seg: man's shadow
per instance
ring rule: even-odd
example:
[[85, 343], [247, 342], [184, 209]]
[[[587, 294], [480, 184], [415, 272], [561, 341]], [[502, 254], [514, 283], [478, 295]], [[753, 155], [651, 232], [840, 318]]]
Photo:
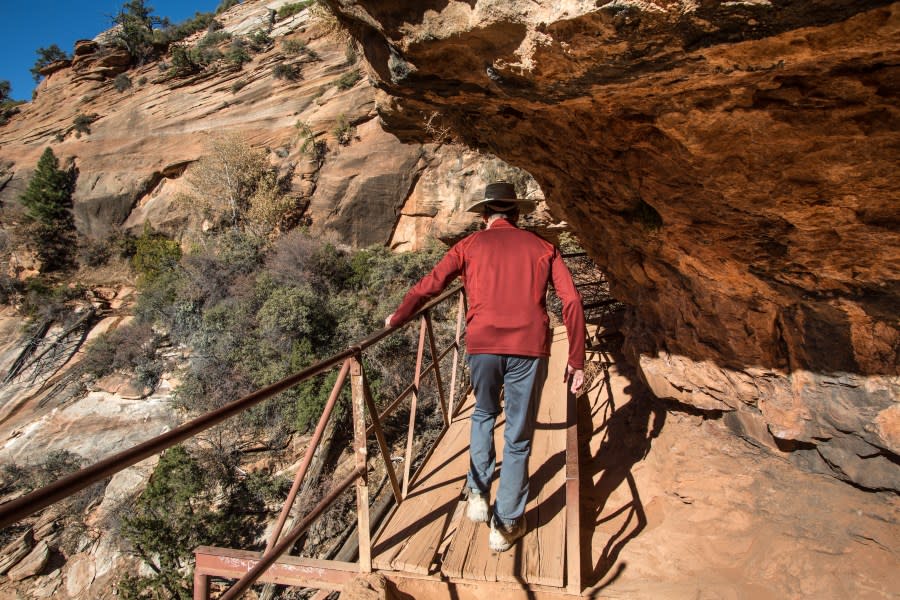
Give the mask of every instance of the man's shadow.
[[[602, 368], [590, 387], [599, 395], [594, 402], [578, 402], [579, 438], [581, 442], [581, 506], [583, 526], [581, 530], [582, 566], [585, 587], [592, 588], [593, 595], [617, 579], [625, 569], [625, 563], [616, 564], [621, 550], [646, 527], [647, 521], [638, 489], [631, 471], [634, 465], [645, 458], [650, 450], [652, 439], [658, 436], [665, 422], [666, 411], [621, 353], [621, 337], [614, 336], [596, 341], [592, 349], [600, 355]], [[605, 523], [620, 520], [620, 526], [609, 538], [596, 562], [591, 547], [594, 530]], [[616, 397], [611, 385], [609, 368], [614, 363], [619, 374], [630, 381], [623, 391], [630, 400]], [[623, 484], [627, 484], [628, 501], [617, 507], [607, 507], [610, 498]], [[590, 442], [594, 436], [602, 436], [598, 450], [592, 452]]]

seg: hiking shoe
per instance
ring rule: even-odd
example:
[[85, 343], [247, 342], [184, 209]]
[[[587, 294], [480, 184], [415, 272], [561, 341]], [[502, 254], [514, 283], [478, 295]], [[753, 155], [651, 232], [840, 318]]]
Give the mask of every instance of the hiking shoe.
[[489, 546], [492, 551], [497, 552], [503, 552], [511, 548], [514, 542], [525, 534], [526, 529], [524, 516], [518, 518], [513, 523], [508, 525], [501, 522], [495, 516], [491, 520], [491, 527], [489, 537]]
[[477, 523], [488, 523], [488, 503], [485, 495], [473, 489], [469, 489], [467, 507], [467, 515], [470, 520]]

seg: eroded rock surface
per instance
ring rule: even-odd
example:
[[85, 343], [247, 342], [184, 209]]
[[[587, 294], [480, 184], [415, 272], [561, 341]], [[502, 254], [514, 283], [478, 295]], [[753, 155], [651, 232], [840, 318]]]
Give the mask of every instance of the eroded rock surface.
[[882, 1], [758, 2], [531, 2], [449, 1], [417, 3], [328, 0], [362, 43], [380, 86], [392, 97], [379, 108], [388, 129], [404, 140], [424, 139], [426, 121], [476, 148], [483, 148], [533, 174], [554, 213], [568, 221], [610, 278], [613, 294], [629, 305], [628, 344], [655, 393], [707, 410], [741, 412], [741, 420], [756, 423], [739, 430], [759, 443], [800, 450], [791, 456], [802, 464], [875, 489], [900, 489], [896, 436], [900, 354], [900, 228], [898, 195], [900, 4]]
[[[228, 135], [269, 150], [271, 161], [288, 180], [288, 185], [313, 233], [331, 233], [342, 243], [353, 245], [386, 244], [406, 248], [421, 248], [429, 237], [454, 240], [474, 224], [473, 216], [456, 213], [482, 191], [487, 173], [484, 167], [498, 162], [495, 157], [455, 146], [438, 134], [416, 143], [406, 143], [386, 132], [376, 113], [376, 89], [363, 73], [349, 88], [340, 78], [365, 71], [364, 59], [348, 56], [348, 37], [305, 11], [273, 23], [270, 15], [288, 0], [249, 0], [217, 16], [225, 32], [240, 36], [263, 30], [273, 41], [240, 69], [223, 60], [186, 78], [168, 75], [171, 57], [133, 67], [127, 54], [103, 42], [105, 35], [75, 44], [73, 61], [53, 65], [38, 87], [36, 97], [0, 130], [0, 199], [4, 204], [4, 223], [16, 222], [19, 199], [43, 150], [49, 145], [64, 165], [74, 163], [79, 174], [73, 199], [76, 223], [81, 234], [100, 240], [118, 228], [140, 234], [145, 223], [182, 241], [203, 228], [203, 220], [182, 198], [192, 191], [189, 180], [197, 160], [210, 152], [212, 138]], [[441, 196], [445, 187], [416, 187], [421, 176], [432, 182], [446, 173], [444, 155], [465, 155], [468, 168], [451, 183], [468, 195]], [[454, 217], [402, 229], [394, 240], [399, 215], [420, 215], [414, 206], [424, 202]], [[325, 153], [312, 161], [298, 132], [297, 123], [305, 124]], [[299, 75], [295, 80], [275, 78], [272, 69], [281, 64], [291, 65]], [[283, 41], [303, 42], [307, 50], [297, 56], [284, 51]], [[115, 86], [115, 76], [125, 73], [132, 85], [120, 93]], [[22, 256], [19, 261], [20, 276], [37, 272]], [[92, 118], [83, 132], [74, 127], [76, 118]], [[184, 45], [196, 44], [205, 31], [186, 38]]]

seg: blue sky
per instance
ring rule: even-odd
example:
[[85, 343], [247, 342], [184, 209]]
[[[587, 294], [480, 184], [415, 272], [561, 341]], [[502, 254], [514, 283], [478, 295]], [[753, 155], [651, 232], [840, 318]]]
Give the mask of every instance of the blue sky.
[[[75, 41], [79, 39], [90, 39], [111, 26], [110, 18], [118, 12], [124, 0], [0, 0], [0, 80], [8, 80], [12, 87], [12, 98], [29, 100], [35, 83], [29, 70], [35, 63], [37, 48], [56, 44], [70, 55]], [[207, 12], [215, 10], [221, 0], [146, 0], [145, 4], [154, 8], [154, 14], [161, 17], [168, 17], [174, 23], [180, 22], [198, 12]]]

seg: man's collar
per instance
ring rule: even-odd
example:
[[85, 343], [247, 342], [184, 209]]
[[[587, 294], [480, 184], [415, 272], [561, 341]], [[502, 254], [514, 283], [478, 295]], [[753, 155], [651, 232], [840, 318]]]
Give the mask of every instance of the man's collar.
[[515, 228], [517, 227], [504, 218], [498, 218], [491, 222], [486, 229], [509, 228]]

